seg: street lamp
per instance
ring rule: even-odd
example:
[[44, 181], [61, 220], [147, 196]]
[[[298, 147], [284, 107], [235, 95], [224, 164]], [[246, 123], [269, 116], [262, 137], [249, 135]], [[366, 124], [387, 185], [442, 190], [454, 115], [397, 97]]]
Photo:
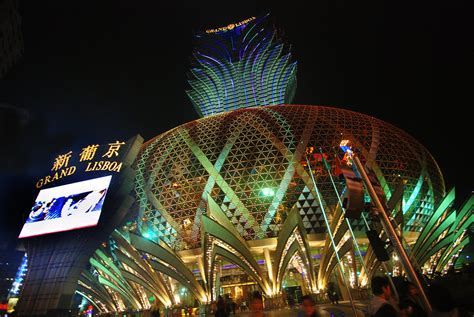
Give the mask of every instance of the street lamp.
[[405, 271], [410, 278], [410, 279], [417, 287], [420, 291], [420, 294], [424, 305], [428, 313], [431, 313], [432, 308], [417, 274], [414, 269], [406, 252], [399, 238], [397, 233], [390, 220], [389, 214], [381, 201], [368, 176], [364, 167], [357, 156], [350, 148], [347, 140], [343, 140], [341, 143], [341, 149], [344, 150], [349, 162], [354, 163], [355, 167], [363, 180], [370, 197], [378, 210], [378, 215], [381, 221], [382, 227], [389, 238], [398, 257]]

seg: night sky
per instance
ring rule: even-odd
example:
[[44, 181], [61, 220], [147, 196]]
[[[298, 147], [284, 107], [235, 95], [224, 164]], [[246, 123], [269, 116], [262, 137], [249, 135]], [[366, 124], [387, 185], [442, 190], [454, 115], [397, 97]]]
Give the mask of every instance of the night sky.
[[472, 189], [471, 116], [467, 110], [472, 106], [472, 73], [467, 66], [472, 60], [472, 18], [464, 2], [446, 1], [420, 3], [416, 2], [372, 1], [368, 2], [327, 0], [311, 2], [312, 6], [293, 6], [295, 1], [286, 1], [280, 5], [259, 3], [250, 5], [238, 1], [208, 5], [195, 1], [188, 5], [181, 1], [170, 1], [163, 5], [157, 1], [21, 1], [22, 28], [25, 50], [22, 59], [0, 83], [0, 131], [3, 142], [0, 166], [0, 249], [15, 247], [16, 237], [36, 195], [34, 185], [37, 179], [48, 173], [54, 153], [75, 146], [126, 139], [138, 133], [147, 140], [178, 125], [198, 118], [184, 91], [188, 88], [186, 73], [190, 66], [193, 31], [219, 27], [270, 11], [287, 44], [292, 44], [293, 58], [298, 61], [298, 85], [294, 103], [336, 106], [372, 115], [404, 129], [427, 147], [442, 168], [448, 189], [456, 184], [459, 199], [464, 200]]

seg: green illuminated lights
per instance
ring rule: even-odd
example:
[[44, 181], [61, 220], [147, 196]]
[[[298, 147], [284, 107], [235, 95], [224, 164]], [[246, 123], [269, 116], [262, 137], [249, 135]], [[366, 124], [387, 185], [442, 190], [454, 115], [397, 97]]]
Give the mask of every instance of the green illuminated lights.
[[194, 67], [190, 70], [188, 82], [191, 88], [186, 91], [199, 115], [207, 116], [243, 108], [291, 103], [296, 89], [296, 62], [292, 61], [289, 49], [285, 49], [267, 15], [249, 21], [245, 24], [227, 31], [225, 36], [219, 33], [209, 33], [199, 34], [195, 36]]
[[147, 238], [145, 239], [150, 239], [154, 237], [154, 233], [152, 232], [145, 232], [144, 234], [143, 232], [143, 237]]
[[[327, 229], [309, 173], [302, 163], [302, 154], [307, 145], [316, 145], [326, 154], [331, 173], [336, 175], [338, 167], [331, 140], [341, 138], [341, 129], [351, 131], [351, 139], [362, 147], [361, 154], [365, 160], [373, 160], [374, 172], [382, 186], [390, 194], [400, 181], [398, 174], [406, 180], [404, 207], [407, 211], [404, 221], [405, 231], [417, 231], [426, 223], [444, 194], [444, 185], [441, 173], [430, 154], [415, 140], [382, 121], [364, 115], [335, 108], [304, 105], [273, 106], [250, 108], [208, 116], [183, 125], [156, 137], [144, 146], [137, 164], [136, 189], [139, 212], [136, 223], [141, 233], [150, 232], [154, 234], [151, 240], [167, 243], [176, 250], [199, 248], [201, 216], [206, 213], [205, 203], [209, 195], [224, 210], [228, 218], [245, 240], [251, 240], [274, 237], [278, 234], [281, 222], [286, 217], [288, 210], [294, 207], [299, 209], [307, 234], [325, 233]], [[319, 161], [314, 164], [323, 204], [333, 211], [339, 199], [331, 183], [328, 169]], [[365, 231], [364, 221], [358, 221], [353, 224], [353, 231]], [[394, 161], [417, 163], [394, 165]], [[418, 188], [418, 193], [410, 200], [413, 191]], [[335, 184], [340, 193], [343, 189], [340, 184]], [[384, 142], [369, 141], [383, 138]], [[421, 176], [422, 186], [417, 186]], [[424, 155], [417, 155], [417, 148]], [[409, 222], [412, 216], [416, 221]]]
[[273, 189], [271, 188], [262, 188], [260, 192], [262, 196], [266, 197], [270, 197], [275, 195], [275, 193]]

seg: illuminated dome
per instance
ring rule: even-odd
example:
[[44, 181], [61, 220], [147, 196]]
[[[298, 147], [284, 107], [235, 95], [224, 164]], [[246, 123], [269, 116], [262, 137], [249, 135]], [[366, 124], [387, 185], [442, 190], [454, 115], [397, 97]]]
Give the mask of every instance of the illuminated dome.
[[[244, 239], [251, 240], [276, 237], [290, 208], [298, 208], [308, 234], [324, 233], [326, 229], [319, 205], [312, 192], [312, 185], [308, 170], [304, 165], [304, 154], [307, 147], [320, 148], [333, 170], [337, 168], [337, 161], [344, 153], [337, 147], [342, 139], [350, 139], [362, 162], [371, 165], [388, 198], [402, 178], [406, 181], [403, 205], [405, 230], [419, 231], [445, 193], [443, 177], [434, 159], [426, 149], [410, 135], [390, 124], [366, 115], [342, 109], [318, 106], [296, 105], [286, 105], [242, 109], [199, 119], [180, 126], [162, 134], [144, 144], [137, 165], [136, 187], [139, 209], [138, 223], [142, 234], [152, 239], [164, 241], [178, 251], [200, 247], [200, 215], [206, 212], [206, 201], [209, 194], [218, 204]], [[324, 166], [316, 160], [315, 167], [318, 186], [328, 210], [332, 211], [337, 203], [337, 197]], [[354, 230], [363, 230], [362, 223], [355, 221]], [[339, 193], [343, 191], [344, 184], [337, 182]]]

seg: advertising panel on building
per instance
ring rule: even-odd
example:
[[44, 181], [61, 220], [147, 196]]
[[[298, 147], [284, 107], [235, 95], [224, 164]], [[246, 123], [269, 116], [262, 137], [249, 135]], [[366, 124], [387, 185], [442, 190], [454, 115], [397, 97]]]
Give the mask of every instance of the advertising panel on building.
[[112, 176], [105, 176], [75, 183], [44, 189], [40, 191], [24, 225], [20, 233], [19, 238], [24, 238], [44, 234], [83, 228], [97, 225]]

